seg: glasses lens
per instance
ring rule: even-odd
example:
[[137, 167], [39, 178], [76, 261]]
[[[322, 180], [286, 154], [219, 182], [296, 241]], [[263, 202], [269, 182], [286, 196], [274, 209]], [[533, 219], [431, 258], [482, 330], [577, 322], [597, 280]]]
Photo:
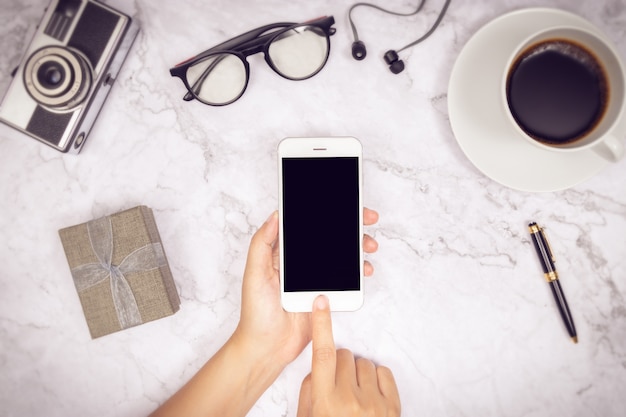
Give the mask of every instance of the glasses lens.
[[273, 40], [269, 47], [269, 58], [276, 70], [285, 77], [295, 80], [306, 79], [316, 74], [324, 65], [327, 59], [329, 50], [329, 42], [326, 33], [318, 27], [305, 25], [299, 26], [282, 33]]
[[247, 82], [247, 72], [244, 62], [236, 55], [228, 53], [221, 53], [219, 54], [211, 55], [189, 67], [186, 74], [187, 81], [193, 94], [203, 102], [215, 105], [221, 105], [230, 103], [240, 97], [245, 89]]

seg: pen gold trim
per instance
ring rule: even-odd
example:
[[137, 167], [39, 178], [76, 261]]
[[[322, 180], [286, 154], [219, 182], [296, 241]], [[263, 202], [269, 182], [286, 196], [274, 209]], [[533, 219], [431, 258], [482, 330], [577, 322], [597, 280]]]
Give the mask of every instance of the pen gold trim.
[[532, 241], [538, 256], [544, 273], [544, 277], [549, 284], [561, 316], [567, 330], [574, 344], [578, 341], [574, 324], [565, 296], [561, 287], [556, 269], [554, 264], [555, 260], [552, 249], [543, 229], [533, 222], [528, 225]]
[[544, 276], [547, 282], [551, 282], [556, 280], [558, 279], [558, 275], [556, 271], [551, 271], [553, 272], [545, 273], [544, 272]]

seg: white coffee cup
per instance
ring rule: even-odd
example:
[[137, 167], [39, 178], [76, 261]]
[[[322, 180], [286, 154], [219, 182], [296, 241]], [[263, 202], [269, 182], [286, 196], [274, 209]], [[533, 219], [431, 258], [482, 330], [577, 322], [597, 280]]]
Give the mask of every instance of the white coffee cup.
[[[626, 136], [626, 77], [623, 65], [618, 53], [608, 40], [590, 30], [574, 27], [553, 27], [534, 34], [518, 44], [508, 60], [503, 74], [501, 90], [502, 102], [508, 119], [521, 138], [543, 149], [555, 152], [576, 152], [591, 149], [609, 161], [616, 162], [624, 155], [623, 137]], [[521, 68], [517, 66], [523, 57], [528, 57], [529, 51], [540, 53], [560, 42], [559, 47], [566, 48], [561, 50], [568, 52], [580, 47], [591, 55], [602, 70], [606, 83], [604, 92], [603, 109], [597, 112], [600, 116], [581, 133], [571, 137], [561, 138], [557, 141], [552, 138], [545, 138], [543, 133], [535, 134], [527, 127], [512, 103], [517, 102], [512, 100], [513, 90], [518, 96], [527, 94], [518, 91], [527, 91], [537, 95], [546, 94], [549, 89], [540, 90], [536, 83], [518, 84], [519, 85], [532, 85], [530, 89], [509, 90], [509, 83], [512, 78], [511, 74]], [[544, 126], [550, 124], [549, 112], [534, 111], [538, 118], [544, 117]], [[572, 120], [576, 120], [565, 113], [568, 106], [562, 106], [561, 113], [567, 115], [563, 120]], [[584, 62], [589, 62], [583, 53], [574, 56], [583, 56]], [[541, 100], [542, 103], [551, 102], [547, 100]], [[568, 45], [575, 45], [572, 50]], [[531, 111], [534, 106], [527, 106]], [[579, 82], [576, 86], [586, 84]], [[519, 104], [517, 108], [524, 109]]]

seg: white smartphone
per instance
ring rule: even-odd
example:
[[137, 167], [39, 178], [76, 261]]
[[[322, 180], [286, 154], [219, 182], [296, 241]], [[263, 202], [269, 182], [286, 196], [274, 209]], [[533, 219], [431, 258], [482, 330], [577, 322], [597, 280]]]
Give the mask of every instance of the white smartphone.
[[363, 302], [363, 258], [362, 147], [359, 141], [352, 137], [286, 138], [280, 142], [278, 149], [279, 195], [279, 232], [281, 299], [283, 308], [290, 312], [310, 312], [315, 298], [321, 294], [327, 295], [332, 311], [353, 311], [359, 309]]

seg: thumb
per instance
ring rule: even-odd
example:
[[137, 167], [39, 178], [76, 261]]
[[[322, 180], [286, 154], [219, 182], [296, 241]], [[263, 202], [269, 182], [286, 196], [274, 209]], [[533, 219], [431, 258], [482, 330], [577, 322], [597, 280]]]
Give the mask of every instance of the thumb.
[[278, 214], [275, 210], [261, 227], [257, 231], [252, 238], [249, 249], [247, 261], [247, 268], [262, 268], [266, 267], [267, 260], [271, 258], [274, 243], [275, 243], [278, 237]]

